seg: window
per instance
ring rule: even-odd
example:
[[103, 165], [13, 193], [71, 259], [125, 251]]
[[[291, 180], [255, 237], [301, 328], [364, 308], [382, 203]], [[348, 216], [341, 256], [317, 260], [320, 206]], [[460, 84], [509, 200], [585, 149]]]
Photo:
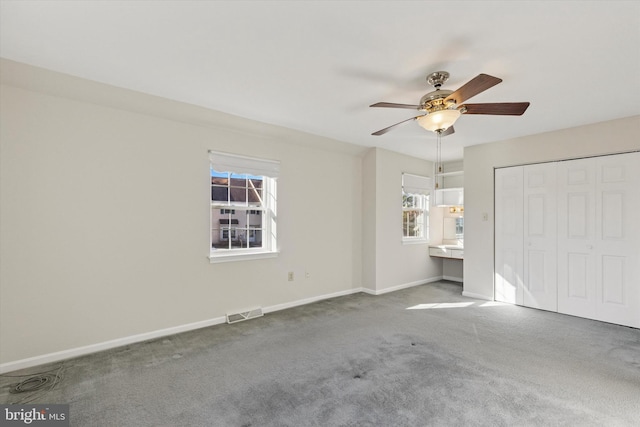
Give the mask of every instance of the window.
[[456, 218], [456, 229], [455, 234], [456, 232], [456, 238], [461, 239], [463, 239], [464, 235], [464, 218], [462, 217], [458, 217], [460, 218]]
[[211, 203], [210, 230], [210, 258], [212, 262], [257, 258], [275, 255], [277, 250], [276, 237], [276, 184], [279, 167], [279, 162], [215, 152], [210, 152]]
[[430, 178], [405, 173], [402, 176], [402, 228], [403, 242], [408, 243], [420, 243], [428, 241], [429, 233], [429, 201], [432, 182]]

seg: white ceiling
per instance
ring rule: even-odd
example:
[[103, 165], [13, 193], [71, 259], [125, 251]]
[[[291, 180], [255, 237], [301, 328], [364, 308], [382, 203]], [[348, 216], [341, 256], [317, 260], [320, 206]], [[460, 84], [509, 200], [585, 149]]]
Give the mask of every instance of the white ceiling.
[[377, 138], [370, 133], [418, 114], [410, 110], [367, 107], [377, 101], [417, 104], [422, 95], [432, 90], [424, 78], [433, 71], [447, 70], [452, 76], [442, 88], [454, 90], [481, 72], [502, 78], [504, 82], [474, 97], [470, 103], [530, 101], [531, 105], [523, 117], [463, 115], [455, 125], [456, 133], [443, 139], [443, 160], [461, 159], [463, 146], [501, 140], [640, 114], [640, 1], [172, 1], [0, 1], [0, 56], [5, 58], [69, 74], [365, 146], [376, 146], [427, 159], [435, 158], [435, 136], [411, 121]]

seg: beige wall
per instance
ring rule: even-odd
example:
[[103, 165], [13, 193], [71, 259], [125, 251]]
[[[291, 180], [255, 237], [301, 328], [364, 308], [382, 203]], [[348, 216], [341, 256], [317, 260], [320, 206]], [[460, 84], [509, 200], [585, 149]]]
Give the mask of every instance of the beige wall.
[[[414, 244], [403, 244], [401, 224], [402, 212], [402, 172], [425, 176], [432, 176], [433, 163], [374, 147], [366, 154], [363, 164], [365, 202], [363, 213], [364, 244], [363, 269], [364, 286], [376, 293], [380, 293], [441, 278], [442, 274], [442, 261], [428, 256], [428, 243]], [[441, 230], [442, 214], [440, 209], [431, 209], [430, 223], [435, 225], [437, 239], [441, 238]]]
[[[494, 231], [493, 219], [494, 215], [494, 168], [632, 151], [640, 150], [640, 116], [627, 118], [505, 141], [468, 147], [464, 151], [465, 209], [465, 228], [464, 291], [465, 295], [489, 299], [493, 299]], [[483, 220], [486, 213], [487, 221]]]
[[[3, 60], [0, 114], [1, 141], [0, 220], [0, 365], [217, 318], [231, 312], [257, 306], [272, 307], [360, 289], [362, 285], [362, 148], [326, 139], [37, 69]], [[281, 252], [277, 258], [216, 264], [209, 263], [209, 149], [279, 160], [282, 168], [278, 184], [278, 245]], [[293, 282], [286, 281], [289, 270], [296, 274]]]

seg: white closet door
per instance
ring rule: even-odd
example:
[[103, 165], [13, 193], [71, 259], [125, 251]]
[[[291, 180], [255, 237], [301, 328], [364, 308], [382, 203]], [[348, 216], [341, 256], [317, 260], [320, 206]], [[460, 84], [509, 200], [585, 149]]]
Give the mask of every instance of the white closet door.
[[495, 216], [495, 257], [494, 300], [523, 305], [523, 199], [523, 171], [522, 167], [495, 169], [495, 204], [494, 208]]
[[640, 214], [640, 153], [633, 153], [562, 162], [558, 166], [558, 312], [630, 326], [640, 327]]
[[596, 248], [598, 244], [596, 234], [596, 158], [559, 162], [557, 172], [558, 178], [558, 312], [589, 318], [596, 318]]
[[640, 153], [622, 154], [496, 170], [495, 179], [495, 260], [495, 296], [496, 300], [640, 328]]
[[546, 163], [527, 166], [523, 167], [524, 177], [524, 274], [523, 305], [530, 307], [553, 311], [557, 311], [557, 236], [556, 217], [557, 213], [556, 194], [556, 163]]
[[622, 155], [608, 156], [597, 158], [596, 183], [596, 235], [600, 242], [595, 246], [597, 259], [596, 268], [596, 299], [597, 319], [609, 322], [631, 326], [640, 327], [640, 178], [640, 152]]

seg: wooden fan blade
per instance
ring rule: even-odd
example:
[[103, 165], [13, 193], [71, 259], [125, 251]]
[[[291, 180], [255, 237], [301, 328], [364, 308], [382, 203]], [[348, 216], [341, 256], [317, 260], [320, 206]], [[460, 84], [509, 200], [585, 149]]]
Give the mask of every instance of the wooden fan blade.
[[372, 135], [377, 136], [385, 134], [393, 128], [399, 125], [416, 119], [422, 116], [416, 116], [418, 117], [413, 117], [402, 121], [380, 130], [376, 132], [372, 133]]
[[494, 86], [503, 80], [486, 74], [480, 74], [472, 79], [446, 98], [445, 103], [452, 100], [458, 105], [478, 94]]
[[418, 105], [401, 104], [395, 103], [383, 102], [379, 102], [374, 104], [370, 105], [370, 107], [379, 107], [396, 108], [417, 109], [421, 107]]
[[464, 104], [463, 106], [466, 110], [465, 114], [474, 114], [497, 115], [521, 115], [526, 111], [530, 104], [529, 102], [517, 102], [515, 103], [491, 103], [469, 104]]

